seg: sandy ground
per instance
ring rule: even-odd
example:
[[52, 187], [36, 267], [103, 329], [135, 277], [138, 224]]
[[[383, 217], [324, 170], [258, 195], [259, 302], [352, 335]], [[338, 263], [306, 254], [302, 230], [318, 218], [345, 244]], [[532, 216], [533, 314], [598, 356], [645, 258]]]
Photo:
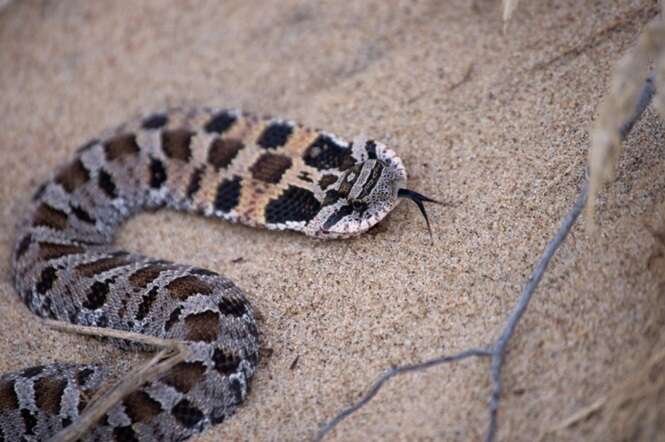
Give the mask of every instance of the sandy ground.
[[[229, 276], [245, 289], [264, 317], [260, 325], [264, 346], [273, 350], [262, 362], [247, 401], [235, 417], [197, 440], [303, 440], [311, 437], [322, 423], [360, 396], [385, 367], [488, 344], [496, 336], [543, 247], [574, 200], [585, 163], [589, 128], [613, 65], [656, 11], [656, 1], [522, 1], [507, 36], [502, 35], [499, 2], [486, 0], [337, 2], [275, 1], [24, 1], [11, 2], [0, 15], [0, 372], [53, 361], [112, 361], [129, 357], [102, 342], [43, 329], [18, 299], [9, 279], [9, 255], [14, 239], [14, 226], [34, 187], [90, 136], [133, 115], [174, 105], [222, 105], [287, 117], [349, 137], [361, 132], [385, 141], [401, 155], [410, 174], [410, 187], [448, 203], [443, 207], [430, 207], [435, 239], [433, 246], [415, 206], [402, 204], [374, 232], [350, 241], [320, 242], [293, 234], [277, 234], [169, 212], [138, 216], [120, 231], [119, 242], [132, 250], [213, 269]], [[665, 201], [664, 124], [649, 110], [631, 135], [615, 184], [600, 205], [601, 232], [595, 239], [579, 225], [554, 260], [512, 342], [504, 375], [505, 395], [500, 414], [500, 440], [531, 440], [598, 398], [639, 367], [663, 338], [662, 323], [663, 268], [647, 265], [654, 247], [648, 219]], [[487, 426], [488, 361], [469, 361], [395, 379], [362, 411], [340, 425], [328, 440], [480, 440]], [[608, 429], [595, 418], [548, 438], [568, 440], [601, 439]]]

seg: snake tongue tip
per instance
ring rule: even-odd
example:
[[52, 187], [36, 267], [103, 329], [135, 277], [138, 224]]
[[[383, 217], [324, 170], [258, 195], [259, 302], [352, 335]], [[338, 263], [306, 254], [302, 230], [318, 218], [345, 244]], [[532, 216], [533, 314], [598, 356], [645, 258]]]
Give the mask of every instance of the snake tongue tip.
[[408, 199], [414, 202], [418, 207], [426, 222], [427, 227], [432, 244], [434, 243], [433, 238], [430, 222], [426, 211], [423, 202], [429, 202], [438, 204], [442, 204], [441, 203], [431, 198], [414, 191], [404, 188], [398, 190], [398, 197]]

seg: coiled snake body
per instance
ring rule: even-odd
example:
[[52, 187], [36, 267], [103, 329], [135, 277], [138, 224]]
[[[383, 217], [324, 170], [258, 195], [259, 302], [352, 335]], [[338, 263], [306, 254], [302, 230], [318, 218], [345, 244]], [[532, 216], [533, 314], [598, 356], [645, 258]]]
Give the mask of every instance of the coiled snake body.
[[[322, 131], [309, 129], [285, 120], [260, 118], [234, 111], [215, 109], [172, 110], [140, 118], [112, 130], [82, 146], [74, 157], [39, 188], [18, 230], [12, 261], [15, 289], [31, 311], [40, 316], [87, 326], [107, 327], [186, 342], [191, 356], [157, 379], [140, 387], [110, 409], [83, 438], [90, 441], [183, 440], [229, 417], [244, 397], [258, 361], [258, 335], [252, 309], [239, 288], [226, 278], [208, 270], [154, 259], [114, 248], [112, 242], [115, 230], [124, 220], [141, 209], [165, 207], [270, 229], [293, 230], [323, 239], [358, 235], [376, 224], [396, 206], [399, 196], [407, 196], [420, 205], [429, 199], [406, 189], [406, 173], [400, 159], [382, 144], [359, 137], [350, 143]], [[54, 363], [0, 376], [0, 441], [45, 440], [76, 420], [90, 399], [104, 384], [107, 370], [102, 366]]]

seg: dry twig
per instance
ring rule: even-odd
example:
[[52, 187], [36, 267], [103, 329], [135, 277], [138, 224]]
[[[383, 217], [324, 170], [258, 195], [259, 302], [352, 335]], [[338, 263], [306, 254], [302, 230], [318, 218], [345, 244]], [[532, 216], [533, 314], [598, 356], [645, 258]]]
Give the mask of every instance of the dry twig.
[[405, 365], [391, 368], [382, 374], [364, 396], [356, 403], [341, 412], [325, 425], [319, 432], [314, 440], [319, 441], [323, 439], [327, 433], [331, 431], [340, 421], [352, 414], [363, 406], [375, 396], [386, 381], [397, 375], [422, 370], [445, 363], [459, 361], [472, 357], [485, 357], [492, 356], [491, 350], [477, 349], [471, 349], [451, 356], [442, 356], [425, 361], [421, 363]]

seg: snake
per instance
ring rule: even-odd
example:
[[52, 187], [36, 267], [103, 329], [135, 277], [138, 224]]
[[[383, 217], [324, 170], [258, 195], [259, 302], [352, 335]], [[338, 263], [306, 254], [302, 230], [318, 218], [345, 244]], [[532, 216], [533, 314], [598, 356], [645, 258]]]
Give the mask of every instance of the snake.
[[[417, 203], [430, 229], [423, 203], [437, 201], [406, 188], [407, 176], [402, 160], [384, 144], [360, 135], [350, 142], [325, 131], [306, 127], [290, 120], [258, 116], [237, 110], [218, 108], [179, 108], [135, 117], [78, 147], [73, 159], [61, 166], [37, 189], [18, 225], [11, 263], [13, 285], [28, 309], [41, 318], [90, 327], [108, 328], [184, 342], [189, 356], [152, 381], [145, 382], [115, 403], [80, 438], [86, 441], [182, 441], [228, 419], [247, 395], [250, 381], [259, 363], [259, 337], [254, 312], [243, 291], [230, 280], [214, 271], [132, 253], [115, 247], [112, 240], [120, 224], [139, 211], [167, 208], [273, 230], [288, 230], [323, 239], [352, 237], [367, 231], [388, 215], [404, 197]], [[96, 395], [108, 388], [110, 368], [97, 364], [54, 363], [0, 375], [0, 442], [48, 440], [79, 419]], [[119, 338], [111, 341], [126, 349], [133, 344]]]

